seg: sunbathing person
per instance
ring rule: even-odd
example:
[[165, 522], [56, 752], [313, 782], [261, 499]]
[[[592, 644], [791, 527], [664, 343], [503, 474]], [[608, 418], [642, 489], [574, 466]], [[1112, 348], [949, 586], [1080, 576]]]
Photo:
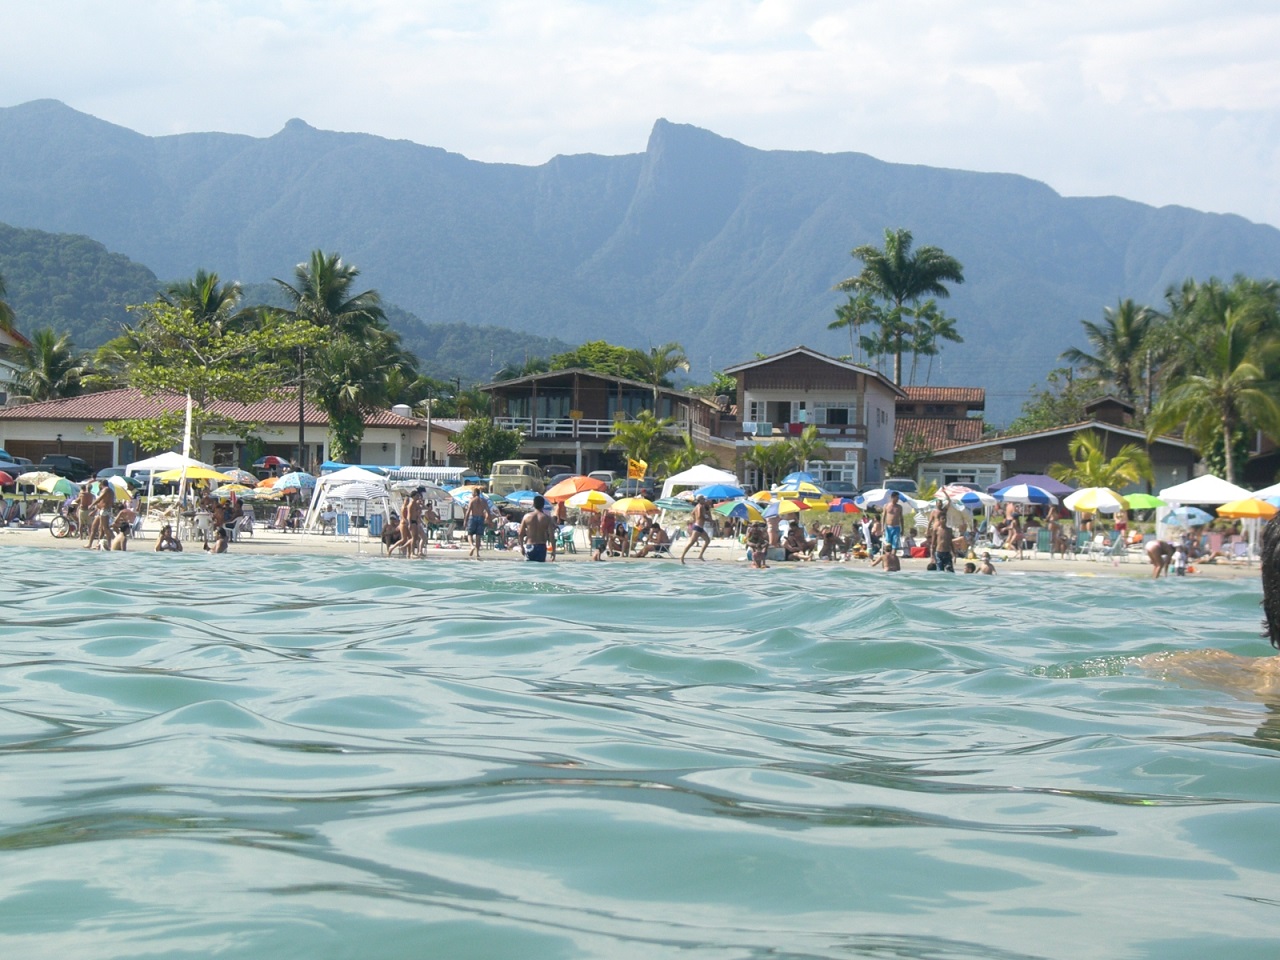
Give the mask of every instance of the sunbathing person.
[[669, 555], [670, 538], [662, 527], [655, 522], [651, 522], [638, 550], [634, 555], [638, 557], [644, 557], [652, 554], [657, 555], [662, 554]]
[[786, 560], [812, 559], [812, 554], [818, 542], [806, 539], [802, 525], [797, 522], [793, 522], [790, 527], [783, 543], [783, 548], [786, 554]]

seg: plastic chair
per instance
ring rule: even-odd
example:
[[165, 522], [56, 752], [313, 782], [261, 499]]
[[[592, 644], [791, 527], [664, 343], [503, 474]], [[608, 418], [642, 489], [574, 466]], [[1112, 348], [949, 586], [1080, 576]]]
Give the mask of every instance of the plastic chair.
[[1038, 554], [1042, 552], [1052, 555], [1053, 550], [1052, 545], [1052, 534], [1047, 528], [1041, 528], [1037, 530], [1033, 554]]
[[555, 539], [555, 546], [557, 551], [563, 551], [569, 553], [576, 553], [576, 548], [574, 540], [575, 530], [574, 526], [570, 525], [564, 525], [557, 531]]

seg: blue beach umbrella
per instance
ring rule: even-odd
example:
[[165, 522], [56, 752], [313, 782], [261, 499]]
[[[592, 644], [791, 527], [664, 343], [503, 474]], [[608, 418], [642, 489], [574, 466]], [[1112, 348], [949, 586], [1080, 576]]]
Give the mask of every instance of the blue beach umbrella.
[[699, 488], [694, 491], [695, 496], [703, 496], [710, 500], [729, 500], [744, 497], [746, 492], [741, 488], [735, 485], [724, 483], [714, 483]]
[[280, 489], [292, 488], [303, 489], [313, 489], [316, 483], [316, 478], [311, 474], [294, 471], [281, 476], [274, 486]]
[[1009, 502], [1026, 505], [1049, 505], [1058, 503], [1058, 498], [1041, 487], [1029, 484], [1017, 484], [1012, 486], [993, 491], [992, 495], [1000, 502]]
[[716, 505], [714, 512], [723, 516], [756, 521], [764, 518], [758, 505], [745, 498], [739, 498]]
[[530, 490], [520, 490], [506, 495], [505, 499], [510, 503], [522, 506], [531, 506], [533, 502], [534, 497], [539, 495], [536, 491]]
[[819, 484], [820, 482], [818, 478], [810, 473], [803, 471], [795, 471], [784, 476], [779, 483], [786, 484], [794, 482], [799, 483], [804, 483]]
[[1161, 522], [1170, 526], [1189, 527], [1200, 526], [1210, 523], [1215, 519], [1213, 515], [1197, 507], [1191, 506], [1180, 506], [1169, 511], [1163, 518]]

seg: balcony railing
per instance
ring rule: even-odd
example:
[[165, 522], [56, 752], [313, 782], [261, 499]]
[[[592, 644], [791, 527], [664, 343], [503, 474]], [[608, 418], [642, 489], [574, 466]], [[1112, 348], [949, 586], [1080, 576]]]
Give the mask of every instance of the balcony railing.
[[[530, 418], [496, 417], [493, 423], [502, 429], [517, 430], [530, 439], [608, 440], [613, 436], [615, 420], [540, 418], [535, 421]], [[684, 436], [689, 428], [687, 421], [679, 421], [668, 426], [664, 431], [674, 436]], [[695, 439], [709, 436], [709, 430], [695, 422], [693, 429]]]
[[[755, 423], [744, 422], [734, 435], [738, 439], [766, 441], [798, 436], [808, 424], [800, 423], [790, 423], [774, 424], [766, 422]], [[858, 442], [867, 442], [867, 427], [861, 424], [833, 425], [815, 424], [819, 438], [827, 442], [841, 443]]]

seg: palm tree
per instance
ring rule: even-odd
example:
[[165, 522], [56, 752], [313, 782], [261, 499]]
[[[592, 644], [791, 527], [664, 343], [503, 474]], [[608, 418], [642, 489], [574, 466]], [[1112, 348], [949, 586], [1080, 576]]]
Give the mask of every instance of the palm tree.
[[651, 463], [656, 461], [663, 450], [672, 443], [672, 438], [667, 429], [674, 421], [670, 418], [658, 418], [651, 410], [641, 410], [634, 419], [614, 422], [614, 434], [607, 443], [608, 448], [621, 448], [629, 459], [640, 460]]
[[964, 283], [963, 266], [937, 246], [924, 246], [912, 253], [913, 236], [906, 229], [886, 230], [884, 249], [869, 245], [858, 246], [850, 255], [863, 263], [863, 269], [858, 275], [840, 282], [836, 289], [853, 292], [867, 292], [892, 307], [885, 314], [886, 318], [897, 322], [892, 333], [894, 364], [893, 378], [895, 383], [902, 383], [901, 360], [910, 331], [903, 321], [904, 308], [926, 296], [941, 298], [950, 296], [946, 282]]
[[1048, 474], [1056, 479], [1082, 487], [1106, 487], [1118, 490], [1145, 480], [1154, 480], [1149, 454], [1141, 446], [1133, 443], [1124, 444], [1112, 457], [1107, 457], [1105, 440], [1096, 431], [1086, 430], [1074, 434], [1067, 449], [1073, 461], [1068, 464], [1052, 464], [1048, 469]]
[[667, 376], [677, 370], [683, 370], [687, 372], [690, 368], [690, 364], [682, 346], [676, 342], [670, 342], [657, 347], [651, 347], [648, 352], [636, 351], [636, 364], [642, 372], [642, 379], [651, 384], [653, 393], [653, 411], [657, 414], [659, 391], [660, 387], [670, 385]]
[[881, 311], [873, 296], [868, 292], [864, 291], [855, 296], [850, 296], [846, 303], [835, 309], [837, 319], [828, 324], [829, 331], [844, 328], [848, 329], [850, 341], [850, 354], [854, 361], [860, 364], [862, 351], [860, 331], [862, 327], [879, 323], [881, 319]]
[[744, 460], [760, 472], [762, 487], [767, 487], [791, 470], [796, 464], [794, 447], [788, 442], [754, 443], [744, 456]]
[[193, 279], [180, 281], [169, 284], [161, 298], [176, 306], [189, 309], [197, 320], [208, 320], [216, 325], [226, 324], [238, 315], [236, 309], [242, 297], [242, 288], [238, 282], [221, 283], [218, 274], [199, 269]]
[[15, 328], [16, 316], [14, 311], [6, 300], [7, 292], [3, 276], [0, 274], [0, 331], [10, 334], [15, 333]]
[[19, 348], [16, 353], [19, 369], [16, 379], [16, 385], [21, 393], [35, 401], [47, 400], [78, 395], [81, 391], [81, 377], [85, 370], [82, 359], [76, 354], [69, 334], [58, 336], [52, 329], [43, 328], [32, 333], [29, 346]]
[[814, 425], [806, 425], [799, 435], [785, 442], [790, 449], [792, 459], [798, 465], [803, 466], [811, 462], [825, 462], [831, 456], [831, 451], [828, 445], [819, 437], [818, 428]]
[[926, 374], [926, 385], [931, 378], [933, 358], [941, 353], [941, 342], [963, 343], [963, 339], [956, 329], [956, 320], [944, 314], [938, 309], [936, 300], [930, 299], [910, 312], [914, 318], [913, 345], [913, 353], [911, 381], [915, 383], [916, 361], [918, 356], [929, 356], [929, 363]]
[[1153, 412], [1148, 429], [1148, 439], [1184, 424], [1185, 435], [1197, 444], [1203, 457], [1220, 441], [1223, 449], [1226, 480], [1235, 483], [1236, 469], [1233, 447], [1244, 427], [1260, 429], [1273, 436], [1280, 436], [1280, 401], [1277, 396], [1280, 385], [1269, 373], [1280, 366], [1280, 344], [1267, 303], [1262, 299], [1249, 300], [1239, 305], [1231, 305], [1228, 298], [1215, 299], [1216, 316], [1202, 315], [1202, 323], [1211, 333], [1205, 344], [1198, 371], [1186, 375], [1165, 393]]
[[1073, 365], [1083, 367], [1089, 375], [1102, 382], [1113, 385], [1125, 401], [1134, 404], [1143, 381], [1143, 367], [1153, 349], [1152, 336], [1161, 318], [1158, 313], [1129, 299], [1119, 301], [1116, 308], [1104, 308], [1104, 318], [1101, 324], [1081, 321], [1092, 353], [1072, 347], [1062, 353], [1060, 357]]
[[[372, 385], [353, 391], [332, 388], [333, 383], [356, 383], [362, 375], [377, 376], [382, 367], [363, 358], [360, 354], [392, 348], [402, 358], [397, 337], [385, 328], [385, 317], [378, 292], [370, 290], [354, 294], [353, 285], [360, 272], [355, 266], [344, 263], [339, 254], [328, 254], [315, 249], [307, 262], [296, 265], [294, 284], [275, 279], [292, 305], [291, 315], [326, 331], [329, 338], [325, 345], [311, 349], [314, 368], [322, 370], [329, 383], [315, 398], [328, 417], [336, 436], [350, 437], [354, 434], [349, 404], [373, 404], [381, 401]], [[307, 378], [307, 350], [298, 348], [299, 460], [304, 458], [303, 414]], [[344, 362], [354, 364], [346, 374], [339, 376], [335, 365]], [[354, 442], [364, 433], [362, 418]], [[333, 357], [322, 357], [332, 351]]]
[[714, 466], [719, 466], [718, 459], [712, 454], [698, 448], [690, 436], [683, 435], [676, 449], [662, 459], [662, 468], [668, 476], [682, 472], [700, 464], [709, 463]]

